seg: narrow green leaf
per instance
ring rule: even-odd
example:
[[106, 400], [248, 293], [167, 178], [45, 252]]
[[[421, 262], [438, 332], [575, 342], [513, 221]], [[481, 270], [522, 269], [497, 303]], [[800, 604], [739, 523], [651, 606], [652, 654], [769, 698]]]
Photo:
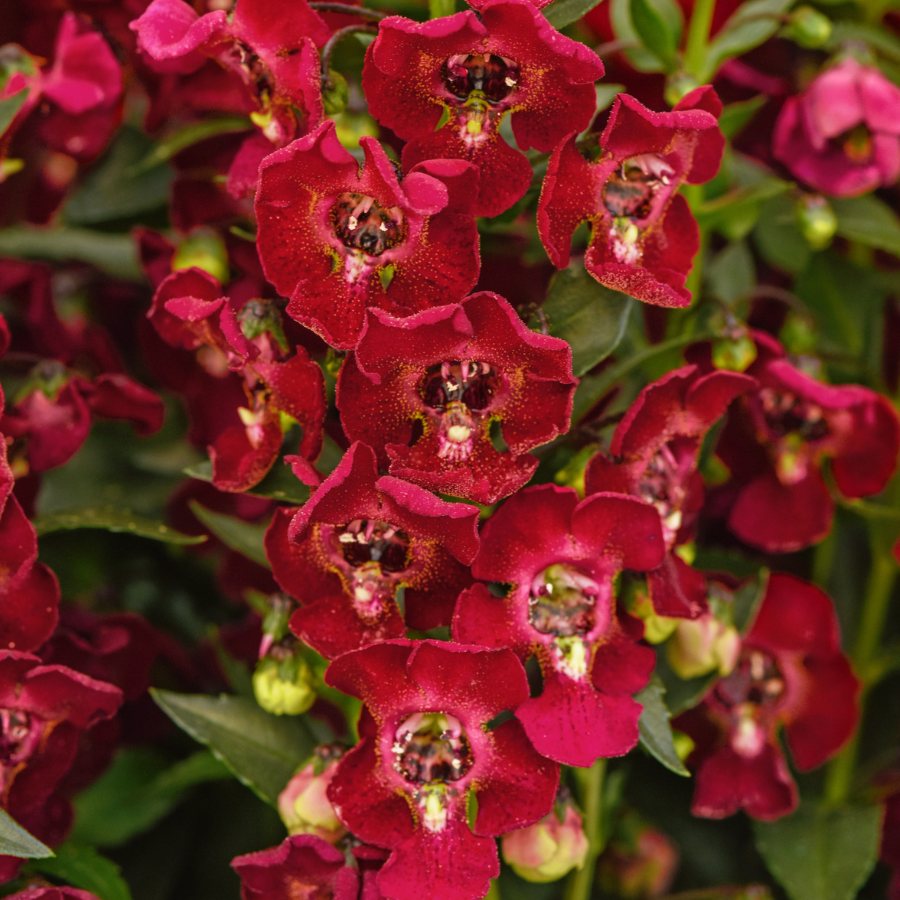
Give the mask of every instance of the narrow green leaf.
[[39, 536], [61, 530], [98, 529], [120, 533], [127, 533], [161, 542], [184, 545], [202, 543], [207, 537], [187, 535], [170, 528], [163, 523], [133, 514], [130, 510], [111, 506], [95, 508], [81, 508], [66, 510], [40, 515], [32, 522]]
[[201, 750], [184, 760], [170, 766], [158, 752], [145, 748], [122, 748], [103, 776], [75, 798], [76, 816], [72, 837], [76, 842], [106, 846], [117, 846], [150, 828], [174, 808], [189, 788], [199, 783], [232, 778], [230, 771], [207, 750]]
[[764, 568], [759, 570], [758, 577], [749, 580], [738, 588], [734, 593], [732, 614], [735, 627], [743, 634], [751, 627], [766, 591], [768, 583], [769, 570]]
[[93, 894], [102, 900], [131, 900], [131, 893], [128, 884], [121, 875], [121, 868], [111, 860], [103, 856], [93, 847], [68, 842], [57, 848], [55, 858], [30, 862], [25, 869], [28, 874], [38, 873], [60, 881]]
[[752, 254], [744, 240], [731, 243], [718, 253], [707, 267], [706, 275], [712, 294], [716, 296], [731, 308], [754, 287], [756, 278], [755, 265]]
[[565, 339], [572, 347], [574, 375], [581, 375], [611, 354], [623, 337], [633, 300], [626, 295], [598, 284], [587, 272], [579, 260], [555, 276], [548, 296], [542, 308], [547, 318], [551, 335]]
[[160, 140], [152, 150], [128, 169], [127, 174], [133, 177], [164, 163], [186, 148], [209, 138], [222, 134], [247, 130], [254, 127], [248, 117], [232, 116], [204, 121], [189, 125]]
[[224, 695], [217, 697], [202, 695], [188, 695], [151, 688], [153, 699], [173, 721], [196, 740], [208, 746], [216, 757], [224, 763], [240, 781], [252, 789], [263, 800], [273, 805], [295, 771], [309, 758], [315, 744], [312, 734], [299, 716], [273, 716], [248, 699]]
[[852, 900], [874, 866], [878, 855], [882, 809], [875, 805], [827, 808], [804, 804], [794, 814], [770, 823], [754, 822], [756, 845], [769, 870], [785, 889], [792, 900]]
[[552, 26], [559, 30], [581, 18], [601, 2], [601, 0], [553, 0], [553, 2], [543, 9], [543, 13]]
[[[253, 488], [244, 493], [299, 504], [305, 503], [309, 498], [309, 488], [297, 479], [289, 467], [278, 460], [263, 480]], [[212, 482], [212, 463], [207, 460], [186, 468], [182, 471], [190, 477], [209, 482]]]
[[900, 220], [887, 204], [870, 194], [858, 197], [846, 198], [831, 198], [831, 205], [838, 219], [837, 235], [900, 256]]
[[649, 684], [633, 698], [644, 706], [639, 721], [640, 743], [656, 759], [672, 772], [686, 777], [690, 774], [675, 751], [671, 727], [669, 723], [670, 714], [664, 701], [665, 688], [658, 676], [654, 673]]
[[[644, 72], [664, 72], [666, 67], [657, 55], [649, 51], [642, 46], [642, 41], [632, 18], [632, 0], [610, 0], [610, 18], [616, 38], [628, 47], [625, 53], [630, 63], [637, 69]], [[662, 8], [657, 6], [657, 11], [662, 14]]]
[[667, 71], [672, 72], [676, 62], [676, 54], [680, 32], [675, 32], [669, 28], [666, 21], [648, 0], [630, 0], [630, 8], [632, 24], [642, 44], [652, 53], [659, 58]]
[[238, 552], [254, 562], [267, 568], [271, 568], [264, 549], [264, 536], [269, 524], [253, 524], [231, 516], [214, 512], [204, 507], [196, 501], [190, 501], [190, 508], [206, 527], [229, 548]]
[[708, 82], [726, 60], [744, 53], [761, 44], [773, 35], [781, 26], [781, 17], [790, 7], [795, 0], [752, 0], [741, 5], [711, 42], [707, 53], [703, 75], [700, 82]]
[[719, 120], [719, 127], [726, 138], [732, 138], [740, 132], [750, 121], [758, 110], [765, 104], [768, 99], [767, 95], [761, 94], [747, 100], [729, 104], [725, 106]]
[[10, 126], [15, 117], [27, 99], [28, 93], [28, 89], [24, 89], [0, 101], [0, 137], [4, 134]]
[[0, 854], [14, 856], [21, 858], [48, 858], [54, 856], [54, 852], [17, 823], [6, 811], [0, 808]]
[[0, 230], [0, 255], [61, 261], [75, 260], [88, 263], [115, 278], [140, 282], [143, 277], [138, 260], [134, 241], [130, 235], [102, 233], [80, 228], [36, 228], [24, 226], [15, 226]]

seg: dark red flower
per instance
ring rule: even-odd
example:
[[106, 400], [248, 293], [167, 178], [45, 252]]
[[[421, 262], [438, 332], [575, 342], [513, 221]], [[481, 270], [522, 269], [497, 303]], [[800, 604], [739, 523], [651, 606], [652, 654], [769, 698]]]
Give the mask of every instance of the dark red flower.
[[741, 540], [770, 552], [790, 552], [820, 541], [829, 532], [835, 507], [821, 474], [822, 458], [829, 457], [835, 484], [843, 495], [852, 499], [881, 492], [895, 471], [900, 443], [900, 421], [891, 403], [883, 395], [859, 385], [830, 386], [821, 382], [792, 365], [780, 344], [768, 335], [756, 331], [757, 359], [746, 371], [759, 381], [759, 389], [744, 396], [732, 407], [717, 446], [717, 453], [731, 471], [736, 497], [728, 514], [728, 526]]
[[524, 489], [512, 497], [489, 519], [482, 533], [482, 546], [471, 570], [477, 578], [512, 585], [506, 597], [495, 597], [481, 584], [461, 594], [453, 621], [454, 640], [512, 648], [523, 660], [535, 654], [545, 679], [542, 694], [524, 701], [515, 713], [535, 747], [543, 755], [569, 765], [589, 766], [599, 757], [620, 756], [636, 746], [641, 706], [631, 696], [645, 686], [656, 661], [652, 649], [638, 643], [644, 631], [640, 622], [617, 609], [612, 580], [621, 569], [648, 570], [659, 566], [665, 551], [659, 516], [649, 504], [618, 494], [596, 494], [579, 503], [575, 490], [546, 485]]
[[281, 294], [292, 297], [287, 312], [338, 349], [351, 349], [358, 343], [367, 307], [375, 307], [397, 316], [405, 316], [436, 305], [458, 302], [477, 281], [479, 266], [477, 230], [471, 207], [477, 174], [473, 166], [454, 160], [428, 161], [399, 177], [381, 145], [372, 138], [361, 138], [365, 159], [363, 169], [338, 140], [333, 122], [328, 121], [315, 132], [268, 157], [261, 168], [256, 204], [259, 252], [266, 275]]
[[892, 185], [900, 174], [900, 89], [883, 75], [879, 69], [862, 65], [850, 55], [820, 74], [803, 93], [786, 101], [777, 120], [773, 137], [773, 153], [794, 176], [819, 191], [841, 197], [863, 194], [880, 186]]
[[[531, 182], [532, 169], [525, 155], [514, 150], [499, 133], [500, 122], [510, 112], [512, 130], [519, 149], [549, 152], [565, 134], [587, 128], [596, 106], [593, 83], [603, 75], [603, 64], [589, 48], [558, 33], [528, 0], [484, 0], [477, 13], [469, 10], [421, 24], [399, 16], [381, 21], [378, 36], [367, 52], [362, 82], [373, 117], [408, 142], [402, 154], [405, 167], [430, 159], [463, 159], [476, 164], [481, 172], [475, 215], [492, 217], [506, 210], [524, 194]], [[446, 111], [450, 119], [434, 131]]]
[[652, 504], [660, 514], [667, 554], [662, 566], [646, 575], [653, 605], [657, 615], [695, 617], [706, 609], [706, 586], [704, 577], [688, 567], [673, 550], [693, 538], [698, 514], [704, 496], [703, 479], [697, 471], [698, 456], [702, 439], [736, 396], [757, 386], [753, 378], [735, 372], [717, 371], [704, 375], [696, 365], [675, 370], [643, 389], [615, 430], [608, 455], [599, 453], [589, 461], [585, 474], [585, 491], [587, 495], [602, 491], [612, 491], [632, 495]]
[[[529, 697], [525, 671], [510, 649], [495, 650], [430, 641], [394, 641], [373, 645], [341, 656], [326, 670], [326, 683], [362, 700], [366, 704], [359, 723], [360, 742], [340, 760], [327, 794], [342, 822], [362, 840], [393, 851], [376, 878], [383, 895], [400, 900], [473, 900], [488, 893], [489, 879], [500, 874], [494, 836], [536, 822], [552, 808], [558, 782], [559, 766], [540, 757], [529, 743], [519, 723], [513, 718], [490, 730], [488, 723], [502, 711], [514, 709]], [[470, 793], [477, 799], [477, 813], [471, 830], [466, 819]]]
[[[390, 473], [432, 490], [491, 505], [527, 483], [539, 461], [526, 451], [547, 442], [568, 429], [575, 381], [571, 371], [571, 349], [565, 341], [529, 331], [506, 301], [487, 292], [472, 295], [460, 305], [439, 307], [399, 321], [377, 311], [371, 311], [356, 353], [343, 364], [337, 387], [337, 403], [346, 435], [375, 447], [382, 466], [390, 465]], [[491, 428], [498, 422], [509, 451], [499, 452], [491, 442]]]
[[573, 231], [584, 220], [591, 223], [591, 240], [585, 256], [585, 268], [600, 283], [651, 304], [666, 307], [688, 306], [692, 297], [684, 285], [699, 246], [699, 230], [684, 197], [676, 192], [682, 183], [701, 184], [711, 179], [719, 169], [725, 142], [716, 120], [723, 106], [711, 87], [702, 87], [685, 96], [672, 112], [655, 113], [625, 93], [617, 96], [607, 124], [599, 139], [599, 158], [592, 162], [584, 158], [576, 145], [576, 131], [553, 151], [539, 201], [537, 221], [541, 239], [552, 262], [560, 269], [568, 265]]
[[697, 745], [687, 762], [697, 769], [693, 814], [721, 819], [743, 808], [753, 817], [772, 821], [791, 812], [797, 806], [797, 791], [780, 748], [776, 732], [782, 725], [795, 764], [802, 772], [815, 768], [835, 754], [852, 735], [858, 720], [859, 683], [841, 649], [837, 619], [830, 598], [815, 586], [787, 574], [772, 574], [758, 614], [744, 640], [736, 669], [712, 688], [701, 705], [677, 718], [674, 726], [690, 735]]
[[[408, 627], [425, 630], [449, 623], [458, 592], [472, 583], [467, 568], [478, 550], [477, 509], [469, 505], [442, 501], [422, 488], [388, 475], [379, 478], [374, 452], [367, 446], [356, 442], [302, 509], [280, 509], [266, 534], [266, 550], [279, 586], [302, 603], [291, 619], [291, 630], [328, 659], [371, 642], [405, 635], [404, 617]], [[395, 599], [400, 586], [404, 587], [405, 614], [402, 618]]]

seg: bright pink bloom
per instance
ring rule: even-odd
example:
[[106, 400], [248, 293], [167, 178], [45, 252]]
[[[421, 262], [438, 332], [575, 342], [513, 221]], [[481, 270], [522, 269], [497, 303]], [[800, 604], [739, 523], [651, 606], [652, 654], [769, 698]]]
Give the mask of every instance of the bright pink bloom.
[[697, 516], [704, 497], [703, 479], [697, 471], [698, 455], [703, 438], [734, 398], [756, 386], [754, 378], [734, 372], [717, 371], [704, 375], [696, 365], [675, 370], [643, 389], [616, 428], [608, 454], [599, 453], [589, 461], [585, 474], [585, 490], [587, 495], [602, 491], [613, 491], [632, 495], [652, 504], [660, 514], [667, 553], [661, 567], [646, 574], [655, 611], [658, 615], [695, 617], [706, 609], [706, 583], [702, 575], [689, 567], [673, 550], [694, 538]]
[[699, 246], [699, 230], [684, 197], [677, 192], [681, 184], [703, 184], [719, 170], [725, 141], [716, 120], [723, 106], [711, 87], [697, 88], [680, 101], [672, 112], [655, 113], [625, 93], [617, 96], [607, 124], [599, 139], [599, 158], [592, 162], [584, 158], [576, 145], [576, 132], [572, 133], [553, 151], [539, 201], [537, 221], [541, 239], [552, 262], [561, 269], [569, 265], [571, 237], [580, 222], [591, 222], [591, 240], [585, 256], [585, 268], [599, 283], [633, 296], [646, 303], [666, 307], [688, 306], [692, 297], [684, 284]]
[[[328, 659], [375, 641], [405, 636], [405, 625], [421, 630], [449, 624], [456, 597], [472, 580], [467, 567], [478, 550], [477, 509], [469, 505], [442, 501], [422, 488], [391, 476], [379, 477], [374, 452], [366, 445], [355, 443], [302, 509], [279, 509], [266, 535], [266, 549], [275, 577], [282, 589], [302, 603], [291, 619], [291, 630]], [[402, 584], [404, 592], [405, 617], [401, 617], [395, 595]]]
[[642, 623], [617, 609], [612, 580], [621, 569], [649, 570], [659, 566], [666, 552], [657, 511], [649, 505], [632, 497], [610, 493], [596, 494], [579, 503], [575, 490], [546, 485], [523, 489], [503, 504], [482, 529], [482, 547], [471, 569], [476, 578], [513, 585], [506, 597], [496, 598], [481, 584], [461, 594], [453, 621], [454, 640], [511, 648], [524, 660], [535, 654], [545, 678], [542, 694], [526, 700], [515, 712], [539, 753], [568, 765], [589, 766], [599, 757], [620, 756], [636, 746], [641, 706], [631, 696], [645, 686], [656, 661], [652, 649], [638, 643], [643, 633]]
[[[360, 742], [342, 758], [327, 793], [339, 817], [358, 838], [393, 851], [376, 879], [383, 895], [399, 900], [474, 900], [488, 893], [488, 879], [500, 874], [494, 837], [539, 820], [551, 809], [558, 785], [559, 767], [536, 754], [515, 718], [491, 729], [487, 724], [501, 712], [517, 708], [528, 696], [528, 684], [522, 665], [508, 648], [494, 650], [439, 642], [395, 640], [373, 645], [340, 657], [331, 664], [325, 674], [326, 683], [362, 700], [365, 705], [359, 724]], [[471, 830], [466, 819], [470, 791], [476, 796], [478, 812]]]
[[[470, 10], [420, 24], [395, 15], [380, 22], [378, 37], [368, 50], [363, 75], [363, 85], [373, 117], [408, 142], [402, 154], [406, 168], [427, 159], [463, 159], [476, 164], [481, 172], [475, 215], [492, 216], [501, 213], [523, 196], [531, 182], [532, 170], [526, 157], [509, 146], [499, 132], [500, 121], [510, 112], [512, 130], [519, 149], [549, 152], [565, 134], [587, 128], [596, 106], [593, 83], [603, 75], [603, 64], [589, 48], [558, 33], [527, 0], [484, 0], [477, 14]], [[445, 125], [434, 131], [445, 111], [450, 115]]]
[[292, 297], [287, 312], [338, 349], [351, 349], [358, 343], [367, 307], [376, 307], [400, 318], [436, 305], [458, 302], [476, 282], [479, 269], [478, 234], [471, 208], [477, 174], [473, 166], [454, 160], [427, 161], [400, 177], [377, 140], [361, 138], [366, 161], [363, 168], [340, 143], [330, 120], [314, 133], [267, 157], [261, 169], [256, 204], [259, 255], [268, 278], [282, 295]]
[[[471, 296], [457, 306], [443, 306], [400, 321], [378, 311], [371, 311], [356, 353], [343, 364], [338, 383], [337, 400], [345, 433], [352, 440], [362, 440], [376, 449], [382, 466], [390, 466], [390, 473], [432, 490], [490, 504], [516, 491], [528, 481], [539, 461], [527, 451], [567, 431], [576, 381], [571, 372], [571, 349], [565, 341], [530, 331], [504, 299], [484, 291]], [[499, 452], [491, 443], [491, 427], [499, 423], [509, 451]]]
[[883, 75], [879, 69], [861, 64], [849, 56], [819, 75], [802, 94], [788, 99], [781, 110], [773, 135], [773, 153], [794, 176], [818, 191], [840, 197], [858, 195], [895, 182], [900, 174], [900, 89]]
[[857, 726], [859, 683], [841, 649], [837, 619], [830, 598], [815, 586], [787, 574], [772, 574], [758, 614], [743, 642], [741, 655], [733, 673], [715, 684], [700, 706], [676, 719], [675, 726], [692, 737], [697, 745], [688, 761], [697, 771], [693, 814], [711, 818], [724, 818], [743, 808], [753, 817], [770, 821], [790, 813], [797, 806], [797, 790], [778, 743], [777, 732], [782, 724], [794, 762], [802, 772], [815, 768], [837, 753]]

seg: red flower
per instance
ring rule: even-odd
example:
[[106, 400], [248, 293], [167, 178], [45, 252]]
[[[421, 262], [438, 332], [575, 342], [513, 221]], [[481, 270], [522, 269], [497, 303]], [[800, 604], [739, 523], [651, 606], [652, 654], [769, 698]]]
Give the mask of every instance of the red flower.
[[[372, 310], [355, 353], [342, 367], [337, 389], [337, 403], [346, 435], [376, 447], [380, 462], [393, 474], [433, 490], [488, 504], [516, 491], [528, 481], [539, 461], [525, 451], [545, 443], [568, 429], [575, 380], [571, 372], [571, 350], [564, 340], [530, 332], [503, 298], [484, 292], [470, 296], [461, 305], [428, 310], [401, 321]], [[491, 426], [500, 422], [509, 451], [499, 452], [491, 443]]]
[[372, 642], [405, 635], [405, 627], [395, 598], [400, 585], [404, 586], [405, 620], [409, 627], [425, 630], [449, 623], [457, 595], [472, 582], [467, 567], [478, 551], [477, 509], [468, 505], [442, 501], [423, 489], [391, 476], [379, 477], [373, 450], [357, 442], [299, 512], [293, 509], [279, 509], [266, 536], [266, 550], [279, 586], [303, 604], [291, 617], [291, 630], [328, 659]]
[[453, 623], [454, 640], [511, 648], [523, 659], [536, 655], [545, 679], [542, 695], [525, 700], [515, 713], [539, 753], [568, 765], [589, 766], [599, 757], [623, 755], [636, 745], [641, 706], [630, 697], [645, 686], [655, 663], [654, 651], [637, 643], [644, 633], [640, 622], [617, 610], [612, 578], [624, 568], [644, 570], [658, 567], [665, 551], [658, 513], [646, 503], [618, 494], [596, 494], [579, 503], [575, 490], [546, 485], [525, 489], [508, 500], [488, 521], [482, 532], [482, 546], [471, 570], [477, 578], [513, 585], [505, 598], [496, 598], [481, 584], [460, 595]]
[[[509, 649], [495, 650], [430, 641], [394, 641], [369, 646], [333, 661], [324, 675], [327, 683], [365, 703], [359, 726], [360, 742], [341, 759], [327, 794], [343, 823], [362, 840], [393, 851], [376, 879], [382, 894], [395, 900], [473, 900], [488, 893], [488, 879], [500, 874], [494, 837], [537, 821], [552, 808], [558, 782], [558, 766], [540, 757], [532, 748], [517, 721], [511, 719], [490, 730], [487, 724], [502, 711], [514, 709], [529, 697], [525, 671]], [[477, 799], [478, 811], [471, 831], [466, 819], [470, 792]]]
[[573, 132], [553, 151], [539, 202], [537, 220], [541, 239], [552, 262], [560, 269], [568, 266], [572, 233], [581, 222], [590, 221], [592, 234], [585, 258], [585, 268], [599, 283], [631, 295], [644, 302], [665, 307], [689, 306], [691, 294], [683, 285], [699, 247], [699, 230], [684, 197], [676, 193], [681, 184], [702, 184], [717, 174], [725, 142], [716, 120], [723, 107], [712, 87], [698, 88], [682, 99], [671, 113], [653, 113], [629, 95], [618, 94], [606, 127], [599, 138], [600, 157], [590, 162], [580, 154]]
[[859, 683], [841, 649], [837, 620], [830, 598], [818, 588], [787, 574], [772, 574], [755, 621], [743, 641], [742, 652], [734, 671], [715, 685], [699, 707], [675, 719], [675, 727], [689, 734], [697, 744], [688, 762], [698, 770], [692, 812], [702, 817], [723, 818], [742, 808], [758, 819], [773, 820], [791, 812], [797, 806], [797, 789], [789, 773], [776, 735], [782, 724], [795, 764], [802, 772], [815, 768], [835, 754], [851, 736], [857, 724]]
[[703, 502], [703, 481], [697, 470], [698, 453], [704, 436], [736, 396], [757, 386], [753, 378], [734, 372], [717, 371], [703, 375], [696, 365], [675, 370], [643, 389], [617, 427], [610, 446], [610, 456], [599, 453], [589, 461], [585, 474], [585, 490], [587, 495], [602, 491], [613, 491], [638, 497], [653, 505], [660, 513], [667, 554], [660, 568], [646, 574], [655, 611], [658, 615], [695, 617], [706, 609], [706, 580], [671, 551], [693, 538], [697, 515]]
[[862, 65], [852, 57], [848, 57], [818, 75], [803, 93], [786, 101], [776, 123], [773, 138], [773, 153], [793, 175], [819, 191], [841, 197], [863, 194], [880, 186], [892, 185], [900, 174], [900, 89], [885, 77], [879, 69]]
[[[368, 50], [362, 79], [372, 116], [407, 141], [402, 160], [407, 167], [428, 159], [464, 159], [477, 164], [481, 172], [475, 215], [492, 216], [501, 213], [523, 196], [531, 182], [532, 170], [526, 157], [509, 146], [498, 131], [502, 120], [508, 112], [518, 148], [549, 152], [566, 133], [586, 129], [595, 110], [594, 82], [603, 75], [603, 63], [585, 46], [559, 34], [527, 0], [484, 0], [477, 14], [470, 10], [420, 24], [401, 17], [389, 17], [380, 23], [378, 37]], [[446, 110], [450, 118], [440, 129], [434, 130]]]
[[814, 379], [791, 364], [778, 341], [756, 331], [757, 359], [746, 371], [759, 381], [759, 389], [746, 395], [733, 406], [717, 446], [717, 453], [732, 472], [735, 499], [728, 514], [728, 526], [741, 540], [770, 552], [791, 552], [819, 541], [829, 532], [835, 507], [820, 472], [822, 458], [829, 457], [834, 481], [844, 497], [855, 498], [880, 493], [895, 471], [900, 443], [900, 422], [891, 403], [882, 395], [858, 385], [831, 386]]
[[328, 121], [314, 133], [269, 156], [262, 165], [256, 202], [259, 253], [266, 275], [281, 294], [292, 297], [287, 312], [338, 349], [351, 349], [358, 343], [367, 307], [376, 307], [398, 316], [406, 316], [432, 306], [456, 302], [474, 285], [479, 271], [478, 234], [471, 210], [476, 174], [473, 166], [448, 159], [423, 163], [400, 178], [380, 144], [372, 138], [361, 138], [366, 161], [362, 171], [353, 156], [339, 143], [333, 122]]

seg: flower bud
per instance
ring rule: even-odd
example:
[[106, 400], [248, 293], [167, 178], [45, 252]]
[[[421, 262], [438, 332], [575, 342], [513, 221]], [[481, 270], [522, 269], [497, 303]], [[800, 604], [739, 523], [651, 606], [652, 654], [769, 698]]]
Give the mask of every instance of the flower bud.
[[828, 42], [832, 33], [832, 23], [829, 18], [814, 8], [805, 5], [797, 8], [789, 15], [782, 35], [802, 47], [810, 49], [818, 49]]
[[641, 619], [644, 623], [644, 639], [653, 644], [662, 643], [673, 633], [677, 626], [679, 619], [657, 615], [647, 591], [636, 591], [629, 605], [629, 612], [634, 616]]
[[341, 755], [341, 748], [335, 745], [325, 745], [316, 748], [314, 760], [299, 770], [278, 797], [278, 810], [289, 834], [313, 834], [332, 844], [336, 844], [347, 831], [338, 819], [326, 793]]
[[[276, 715], [298, 715], [308, 710], [315, 700], [315, 693], [310, 685], [311, 671], [302, 658], [289, 650], [284, 652], [282, 648], [273, 648], [272, 655], [268, 656], [260, 661], [253, 675], [252, 680], [255, 698], [260, 706], [267, 711]], [[276, 656], [275, 650], [283, 651]]]
[[626, 820], [625, 834], [611, 842], [598, 861], [598, 880], [604, 892], [628, 900], [651, 900], [664, 894], [668, 889], [676, 873], [678, 862], [678, 852], [673, 842], [661, 831], [644, 823], [632, 814]]
[[743, 372], [755, 361], [757, 354], [756, 344], [749, 335], [745, 334], [734, 338], [714, 339], [712, 347], [713, 364], [718, 368], [732, 371]]
[[716, 670], [724, 677], [734, 669], [740, 650], [741, 640], [738, 630], [732, 625], [723, 623], [710, 613], [693, 620], [679, 620], [666, 649], [668, 662], [679, 677], [686, 679], [701, 676]]
[[820, 250], [829, 246], [836, 232], [838, 224], [837, 218], [832, 208], [824, 196], [816, 194], [806, 194], [801, 197], [796, 206], [798, 222], [800, 229], [810, 246], [815, 250]]
[[666, 84], [665, 91], [665, 99], [668, 104], [673, 107], [682, 99], [693, 90], [701, 85], [694, 76], [684, 72], [679, 72], [669, 77]]
[[173, 256], [171, 266], [173, 272], [192, 267], [199, 268], [216, 278], [223, 283], [227, 282], [229, 278], [229, 268], [227, 251], [223, 241], [214, 233], [204, 230], [198, 230], [190, 235], [181, 243]]
[[588, 842], [583, 830], [581, 817], [572, 805], [566, 803], [564, 816], [561, 821], [555, 810], [538, 823], [502, 836], [501, 846], [503, 858], [520, 877], [528, 881], [541, 883], [558, 880], [574, 868], [582, 868], [588, 851]]

